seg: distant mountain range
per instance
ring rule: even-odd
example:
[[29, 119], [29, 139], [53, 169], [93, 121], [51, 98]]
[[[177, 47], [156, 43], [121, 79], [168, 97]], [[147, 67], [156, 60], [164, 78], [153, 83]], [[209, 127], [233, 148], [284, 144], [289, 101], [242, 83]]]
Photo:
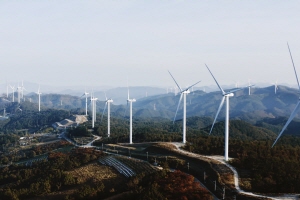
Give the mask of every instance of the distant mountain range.
[[[248, 95], [248, 89], [238, 91], [235, 96], [230, 98], [230, 119], [241, 119], [253, 124], [265, 118], [288, 117], [296, 105], [298, 98], [298, 90], [284, 86], [279, 86], [276, 95], [274, 91], [274, 86], [263, 88], [251, 88], [251, 95]], [[172, 120], [175, 114], [180, 95], [174, 95], [174, 93], [166, 93], [166, 90], [152, 87], [132, 87], [130, 90], [130, 98], [136, 98], [137, 100], [133, 105], [134, 118], [146, 118], [157, 117], [166, 118]], [[207, 93], [200, 90], [197, 90], [187, 95], [187, 117], [197, 116], [214, 118], [221, 100], [222, 96], [219, 91]], [[74, 96], [63, 94], [41, 94], [41, 109], [49, 108], [58, 109], [74, 110], [85, 113], [85, 97]], [[118, 116], [123, 117], [126, 108], [127, 88], [114, 88], [106, 92], [106, 97], [113, 98], [114, 102], [111, 108], [111, 112], [112, 116]], [[105, 94], [101, 92], [95, 92], [95, 96], [99, 98], [97, 105], [98, 114], [102, 113], [105, 103]], [[31, 101], [32, 107], [37, 109], [38, 95], [34, 93], [25, 95], [25, 102]], [[0, 100], [0, 113], [10, 103], [11, 98], [2, 97]], [[225, 111], [223, 107], [217, 120], [218, 122], [224, 120]], [[177, 115], [176, 120], [182, 119], [182, 103]], [[15, 102], [17, 99], [17, 93], [15, 93]], [[121, 102], [123, 105], [116, 105]], [[22, 107], [23, 99], [20, 106]]]
[[[274, 86], [262, 88], [251, 88], [251, 95], [248, 95], [248, 89], [241, 90], [230, 98], [230, 127], [232, 134], [235, 138], [272, 138], [279, 133], [296, 104], [298, 99], [298, 90], [284, 86], [279, 86], [276, 95], [274, 91]], [[59, 110], [60, 118], [73, 114], [85, 114], [85, 97], [75, 96], [64, 94], [41, 94], [41, 101], [41, 114], [37, 113], [38, 107], [38, 94], [31, 93], [24, 96], [20, 104], [11, 102], [11, 97], [6, 98], [6, 96], [0, 98], [0, 116], [6, 108], [6, 113], [14, 115], [13, 120], [22, 119], [22, 123], [14, 121], [9, 122], [8, 127], [13, 127], [17, 124], [28, 124], [25, 120], [30, 121], [29, 116], [44, 116], [43, 120], [37, 124], [42, 124], [42, 121], [50, 121], [55, 118], [55, 110]], [[149, 121], [152, 117], [152, 121], [162, 121], [167, 122], [173, 120], [177, 107], [180, 95], [169, 93], [161, 89], [161, 94], [156, 94], [159, 90], [149, 87], [137, 87], [130, 90], [131, 98], [138, 97], [136, 102], [133, 105], [133, 110], [134, 120]], [[187, 95], [187, 126], [195, 130], [203, 130], [208, 133], [220, 103], [222, 96], [219, 91], [207, 93], [200, 90], [196, 90]], [[114, 102], [111, 106], [111, 116], [115, 118], [124, 119], [124, 111], [126, 110], [127, 88], [116, 88], [106, 92], [108, 98], [114, 96], [118, 93], [123, 102], [123, 105], [115, 105], [115, 99], [113, 98]], [[286, 134], [300, 135], [300, 124], [299, 113], [296, 118], [286, 129]], [[224, 107], [220, 113], [214, 129], [213, 134], [217, 135], [223, 132], [225, 113]], [[100, 119], [105, 103], [104, 99], [97, 102], [97, 114]], [[181, 127], [182, 119], [182, 103], [176, 118], [176, 123]], [[129, 109], [125, 114], [126, 119], [129, 115]], [[147, 95], [142, 95], [143, 91], [147, 91]], [[15, 93], [15, 102], [17, 99], [17, 93]], [[102, 94], [96, 92], [97, 96]], [[88, 97], [88, 104], [91, 102]], [[245, 131], [241, 131], [246, 127]]]

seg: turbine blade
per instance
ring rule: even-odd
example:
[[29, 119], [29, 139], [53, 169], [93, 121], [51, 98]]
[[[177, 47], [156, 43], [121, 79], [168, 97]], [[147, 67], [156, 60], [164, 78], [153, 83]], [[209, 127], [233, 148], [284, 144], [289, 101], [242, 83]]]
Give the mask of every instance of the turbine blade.
[[300, 106], [300, 100], [299, 100], [295, 108], [291, 114], [288, 120], [282, 130], [279, 134], [272, 146], [273, 147], [281, 136], [284, 131], [287, 127], [291, 121], [292, 121], [300, 107], [299, 104]]
[[182, 98], [183, 93], [181, 93], [180, 97], [177, 108], [173, 121], [173, 125], [174, 124], [177, 114], [179, 108]]
[[210, 73], [218, 86], [224, 96], [225, 92], [224, 91], [218, 83], [217, 81], [210, 70], [206, 64], [205, 64]]
[[224, 103], [225, 97], [226, 96], [223, 96], [221, 101], [217, 112], [214, 120], [212, 126], [210, 130], [210, 133], [208, 134], [211, 134], [213, 128], [219, 113]]
[[297, 74], [294, 63], [291, 52], [289, 46], [288, 42], [287, 44], [289, 51], [293, 66], [296, 78], [298, 84], [299, 90], [300, 92], [300, 86]]
[[101, 121], [99, 122], [102, 122], [103, 116], [107, 106], [107, 102], [106, 101], [105, 106], [101, 117]]
[[202, 81], [199, 81], [194, 84], [185, 89], [184, 91], [186, 91], [191, 88], [197, 84], [201, 82]]
[[178, 87], [181, 92], [182, 92], [182, 89], [181, 88], [176, 81], [170, 72], [171, 71], [168, 71], [174, 81]]

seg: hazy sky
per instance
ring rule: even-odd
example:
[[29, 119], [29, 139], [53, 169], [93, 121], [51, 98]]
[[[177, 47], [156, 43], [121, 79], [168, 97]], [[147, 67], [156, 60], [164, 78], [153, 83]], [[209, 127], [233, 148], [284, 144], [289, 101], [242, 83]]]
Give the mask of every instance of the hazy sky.
[[126, 86], [128, 77], [130, 86], [169, 86], [175, 84], [166, 70], [170, 70], [180, 85], [184, 87], [198, 81], [203, 80], [198, 86], [214, 84], [213, 80], [205, 67], [204, 62], [208, 65], [221, 85], [228, 84], [233, 84], [237, 81], [245, 85], [249, 78], [253, 83], [264, 82], [274, 82], [296, 84], [295, 78], [286, 43], [289, 42], [297, 69], [300, 76], [300, 1], [251, 0], [247, 1], [175, 1], [139, 1], [135, 0], [113, 1], [72, 0], [66, 1], [33, 0], [27, 1], [1, 0], [0, 5], [0, 64], [2, 73], [0, 83], [5, 83], [5, 78], [9, 82], [22, 80], [53, 85], [75, 85], [98, 86], [104, 85], [117, 86]]

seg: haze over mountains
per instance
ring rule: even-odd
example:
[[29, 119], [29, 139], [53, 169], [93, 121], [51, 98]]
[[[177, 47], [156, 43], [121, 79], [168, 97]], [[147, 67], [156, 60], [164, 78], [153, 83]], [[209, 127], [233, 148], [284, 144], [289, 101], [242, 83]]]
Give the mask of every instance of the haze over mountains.
[[[263, 118], [274, 118], [279, 116], [288, 117], [291, 112], [294, 108], [298, 98], [298, 90], [284, 86], [279, 86], [276, 95], [274, 91], [274, 86], [262, 88], [251, 88], [251, 95], [248, 95], [248, 88], [237, 92], [235, 96], [230, 98], [230, 119], [239, 119], [254, 123]], [[151, 87], [130, 87], [130, 98], [136, 98], [137, 100], [133, 105], [134, 118], [146, 118], [157, 117], [173, 119], [179, 99], [179, 95], [174, 96], [174, 93], [167, 93], [166, 89]], [[214, 117], [218, 108], [222, 96], [219, 91], [211, 92], [204, 92], [195, 87], [195, 91], [187, 95], [187, 117], [196, 116], [203, 117]], [[46, 94], [42, 92], [41, 99], [41, 106], [43, 110], [46, 107], [64, 109], [85, 109], [85, 97], [80, 98], [83, 92], [76, 96], [64, 94]], [[107, 98], [112, 98], [114, 102], [111, 108], [112, 116], [123, 116], [126, 107], [127, 93], [127, 88], [114, 88], [105, 91]], [[104, 105], [105, 95], [103, 91], [93, 93], [98, 99], [97, 107], [98, 113], [103, 111]], [[30, 93], [25, 96], [25, 101], [30, 101], [35, 104], [39, 101], [36, 93]], [[1, 109], [4, 109], [4, 104], [9, 103], [3, 94], [4, 97], [1, 100]], [[182, 104], [175, 119], [182, 119]], [[224, 109], [222, 109], [218, 120], [223, 120], [225, 114]], [[15, 93], [15, 101], [17, 101], [17, 93]], [[11, 93], [8, 99], [11, 102]]]

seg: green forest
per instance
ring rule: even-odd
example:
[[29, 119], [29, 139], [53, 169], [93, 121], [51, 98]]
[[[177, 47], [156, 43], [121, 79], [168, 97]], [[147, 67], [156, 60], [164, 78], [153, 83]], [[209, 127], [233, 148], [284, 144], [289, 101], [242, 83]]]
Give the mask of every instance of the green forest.
[[[78, 176], [71, 172], [76, 169], [97, 162], [97, 160], [106, 155], [101, 151], [91, 149], [75, 148], [68, 152], [49, 152], [47, 161], [36, 162], [32, 166], [18, 165], [12, 165], [0, 168], [0, 199], [26, 199], [36, 197], [46, 199], [54, 197], [49, 194], [53, 194], [66, 192], [66, 195], [63, 195], [63, 199], [101, 199], [118, 194], [124, 193], [119, 199], [170, 199], [213, 199], [207, 190], [202, 187], [199, 183], [194, 181], [194, 177], [179, 171], [169, 172], [167, 166], [163, 170], [148, 174], [142, 173], [129, 179], [121, 178], [112, 178], [108, 180], [98, 181], [88, 178], [86, 182], [80, 181]], [[101, 172], [101, 174], [109, 173], [105, 170]], [[67, 144], [59, 144], [61, 148]], [[73, 191], [71, 194], [65, 191]]]
[[[233, 159], [229, 162], [238, 170], [247, 171], [247, 178], [250, 178], [250, 183], [242, 186], [245, 190], [266, 193], [300, 193], [299, 180], [300, 169], [299, 162], [300, 158], [299, 151], [300, 138], [298, 132], [299, 122], [293, 121], [288, 129], [286, 134], [281, 138], [274, 148], [270, 148], [279, 131], [285, 122], [287, 118], [278, 117], [278, 118], [258, 120], [254, 125], [241, 120], [230, 120], [230, 137], [229, 156]], [[3, 194], [8, 195], [15, 194], [19, 197], [28, 197], [34, 195], [41, 195], [45, 193], [36, 193], [32, 190], [22, 188], [22, 181], [18, 181], [21, 175], [15, 175], [20, 166], [14, 164], [25, 160], [46, 155], [48, 161], [44, 160], [42, 163], [34, 164], [31, 170], [36, 169], [36, 171], [30, 172], [25, 172], [35, 176], [41, 178], [37, 169], [39, 165], [48, 165], [56, 154], [60, 156], [61, 154], [51, 152], [58, 148], [63, 148], [69, 144], [63, 142], [39, 146], [33, 146], [26, 150], [19, 151], [13, 150], [18, 144], [19, 136], [30, 135], [34, 131], [43, 132], [50, 127], [53, 122], [62, 120], [70, 116], [71, 111], [49, 109], [43, 110], [39, 113], [35, 112], [30, 108], [31, 104], [23, 105], [21, 113], [15, 103], [10, 108], [16, 112], [7, 121], [0, 121], [0, 159], [2, 166], [1, 170], [8, 170], [2, 171], [1, 181], [18, 183], [13, 187], [8, 187], [14, 190], [13, 194], [7, 190], [3, 191]], [[216, 123], [210, 136], [209, 132], [213, 118], [207, 117], [191, 117], [187, 119], [187, 143], [184, 148], [189, 151], [206, 155], [224, 155], [224, 121]], [[133, 139], [134, 143], [146, 142], [182, 142], [182, 121], [180, 120], [173, 122], [167, 119], [161, 118], [144, 118], [142, 119], [134, 119], [133, 124]], [[97, 121], [93, 130], [90, 121], [76, 128], [69, 129], [66, 135], [74, 137], [86, 137], [94, 134], [102, 137], [101, 140], [94, 142], [94, 145], [99, 147], [103, 144], [127, 143], [129, 139], [129, 121], [128, 117], [122, 118], [111, 118], [111, 137], [107, 139], [107, 122], [105, 116], [102, 121]], [[72, 156], [74, 152], [66, 157], [61, 155], [61, 159], [66, 159], [60, 164], [68, 163], [69, 169], [81, 166], [91, 161], [95, 161], [100, 155], [91, 156], [79, 161]], [[97, 186], [88, 186], [92, 187], [95, 194], [99, 192]], [[59, 185], [63, 188], [69, 186], [62, 181]], [[51, 182], [51, 191], [54, 191], [51, 178], [44, 182]], [[47, 187], [39, 185], [31, 188]], [[161, 189], [157, 188], [157, 193], [161, 192]], [[56, 164], [62, 161], [56, 160]], [[56, 177], [57, 180], [65, 180]], [[13, 173], [9, 175], [10, 169]], [[139, 195], [147, 195], [145, 194], [139, 193]], [[87, 162], [80, 163], [84, 160]], [[61, 177], [65, 176], [61, 173]], [[153, 183], [158, 183], [153, 180]]]

